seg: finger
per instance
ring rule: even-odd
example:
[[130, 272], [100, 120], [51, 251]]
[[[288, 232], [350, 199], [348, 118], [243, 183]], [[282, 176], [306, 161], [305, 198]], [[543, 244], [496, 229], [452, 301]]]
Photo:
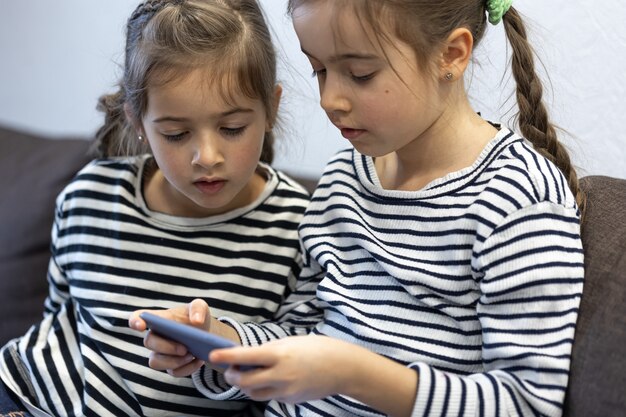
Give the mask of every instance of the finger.
[[146, 330], [147, 326], [144, 320], [140, 318], [140, 314], [147, 310], [139, 310], [132, 312], [130, 316], [129, 315], [128, 323], [129, 327], [135, 330], [142, 331]]
[[144, 339], [144, 346], [149, 349], [157, 353], [168, 355], [179, 356], [185, 356], [188, 352], [187, 348], [181, 344], [166, 338], [160, 336], [152, 331], [148, 331]]
[[212, 363], [218, 363], [222, 364], [244, 366], [249, 365], [259, 367], [269, 367], [275, 363], [273, 356], [268, 350], [261, 347], [232, 347], [234, 348], [216, 349], [212, 351], [209, 357], [209, 361]]
[[203, 366], [205, 362], [199, 359], [195, 358], [193, 361], [181, 367], [174, 369], [167, 369], [167, 373], [175, 377], [185, 377], [191, 375]]
[[203, 325], [209, 315], [209, 306], [204, 300], [200, 299], [194, 299], [189, 305], [189, 319], [192, 324], [197, 325]]
[[163, 371], [167, 370], [183, 368], [187, 365], [197, 359], [192, 356], [194, 355], [188, 354], [183, 356], [179, 356], [165, 355], [155, 352], [151, 352], [148, 359], [148, 364], [150, 368]]
[[[275, 390], [272, 382], [271, 375], [265, 368], [260, 368], [256, 370], [246, 371], [242, 371], [236, 367], [230, 366], [224, 373], [224, 378], [226, 382], [237, 387], [243, 392], [248, 395], [253, 394], [255, 399], [272, 399], [270, 395], [274, 395]], [[262, 396], [267, 395], [267, 397]]]
[[251, 388], [241, 388], [239, 389], [251, 399], [255, 401], [269, 401], [276, 398], [277, 393], [273, 387]]

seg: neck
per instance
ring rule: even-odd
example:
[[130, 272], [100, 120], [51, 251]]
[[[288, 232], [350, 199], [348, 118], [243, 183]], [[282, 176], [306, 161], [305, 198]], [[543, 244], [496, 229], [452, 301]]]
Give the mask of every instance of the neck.
[[477, 114], [471, 107], [470, 102], [466, 99], [456, 101], [457, 105], [448, 107], [424, 133], [404, 147], [383, 157], [376, 159], [375, 164], [377, 172], [383, 188], [412, 191], [421, 189], [431, 181], [470, 166], [474, 163], [487, 143], [495, 136], [497, 130]]

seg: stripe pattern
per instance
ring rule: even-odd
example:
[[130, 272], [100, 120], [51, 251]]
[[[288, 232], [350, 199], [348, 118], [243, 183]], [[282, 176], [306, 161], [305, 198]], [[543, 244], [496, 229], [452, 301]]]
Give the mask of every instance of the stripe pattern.
[[58, 197], [55, 222], [52, 233], [52, 254], [48, 273], [49, 291], [43, 320], [22, 337], [9, 343], [1, 351], [0, 374], [7, 385], [20, 394], [37, 415], [74, 416], [236, 416], [251, 412], [249, 401], [219, 402], [208, 399], [195, 389], [190, 378], [176, 378], [148, 367], [149, 350], [143, 347], [143, 335], [130, 329], [127, 323], [129, 313], [137, 309], [166, 309], [199, 297], [205, 299], [214, 313], [227, 314], [242, 320], [260, 321], [272, 318], [283, 300], [293, 288], [301, 267], [297, 228], [309, 199], [306, 191], [287, 176], [263, 164], [261, 168], [268, 176], [265, 192], [251, 205], [233, 212], [202, 219], [178, 218], [150, 211], [143, 199], [141, 188], [142, 173], [149, 156], [128, 159], [96, 160], [86, 166]]
[[[252, 345], [293, 334], [323, 334], [356, 343], [414, 369], [419, 375], [419, 386], [413, 416], [560, 416], [568, 377], [571, 351], [583, 283], [583, 258], [577, 206], [561, 172], [522, 138], [503, 127], [472, 166], [434, 181], [418, 192], [384, 190], [377, 179], [372, 159], [352, 150], [342, 151], [328, 164], [299, 229], [304, 249], [305, 265], [297, 285], [279, 313], [279, 322], [243, 323], [223, 318], [236, 327], [244, 343]], [[371, 416], [380, 414], [349, 397], [336, 396], [293, 406], [271, 402], [265, 414], [269, 416]], [[211, 398], [237, 398], [237, 388], [215, 383], [215, 378], [204, 371], [193, 376], [197, 387]]]

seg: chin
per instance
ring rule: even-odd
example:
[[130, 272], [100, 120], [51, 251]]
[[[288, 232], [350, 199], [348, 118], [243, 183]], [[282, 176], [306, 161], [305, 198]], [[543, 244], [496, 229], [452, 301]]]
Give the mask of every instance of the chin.
[[360, 153], [363, 155], [365, 155], [373, 158], [382, 157], [389, 154], [393, 152], [394, 151], [387, 151], [379, 149], [376, 149], [375, 147], [360, 145], [354, 145], [353, 143], [354, 148]]

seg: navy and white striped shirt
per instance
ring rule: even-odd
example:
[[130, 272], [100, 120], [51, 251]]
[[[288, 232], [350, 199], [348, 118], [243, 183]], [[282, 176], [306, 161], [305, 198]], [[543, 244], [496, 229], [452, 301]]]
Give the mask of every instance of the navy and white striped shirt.
[[35, 415], [84, 416], [230, 416], [243, 415], [250, 402], [215, 402], [201, 395], [194, 387], [190, 378], [176, 378], [148, 367], [149, 350], [143, 347], [143, 335], [129, 328], [127, 320], [131, 312], [138, 309], [166, 309], [199, 298], [205, 299], [214, 310], [244, 320], [258, 321], [272, 318], [283, 300], [293, 288], [301, 266], [297, 228], [309, 199], [305, 190], [286, 176], [265, 165], [260, 168], [267, 176], [267, 185], [261, 196], [250, 205], [225, 214], [204, 218], [181, 218], [150, 211], [143, 197], [141, 182], [148, 155], [129, 159], [97, 160], [86, 166], [58, 197], [52, 237], [52, 254], [48, 275], [50, 292], [46, 301], [44, 318], [23, 337], [10, 342], [1, 350], [0, 373], [3, 381], [27, 402]]
[[[244, 323], [222, 317], [236, 328], [245, 345], [257, 345], [276, 338], [313, 332], [358, 344], [414, 369], [419, 375], [413, 416], [520, 416], [537, 415], [560, 416], [567, 383], [574, 332], [583, 285], [583, 255], [579, 227], [579, 215], [575, 200], [558, 168], [534, 151], [528, 142], [504, 128], [485, 148], [472, 166], [436, 180], [419, 191], [384, 190], [379, 183], [372, 159], [352, 150], [342, 151], [328, 164], [299, 229], [306, 261], [296, 288], [280, 310], [276, 322]], [[374, 416], [380, 413], [346, 396], [336, 396], [294, 405], [269, 402], [267, 416]], [[241, 393], [205, 368], [192, 375], [198, 389], [213, 399], [239, 398]]]

